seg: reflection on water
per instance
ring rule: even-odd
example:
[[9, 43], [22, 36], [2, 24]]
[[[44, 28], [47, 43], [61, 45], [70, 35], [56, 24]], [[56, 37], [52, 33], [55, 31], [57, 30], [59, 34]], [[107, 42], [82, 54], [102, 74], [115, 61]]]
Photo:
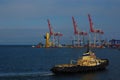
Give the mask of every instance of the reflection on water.
[[[112, 80], [112, 78], [108, 77], [107, 76], [108, 70], [105, 70], [96, 72], [80, 73], [76, 73], [70, 74], [65, 74], [57, 75], [57, 74], [50, 76], [49, 77], [50, 80], [68, 80], [66, 79], [73, 80], [77, 80], [75, 79], [80, 80]], [[101, 76], [102, 73], [102, 78]]]
[[96, 75], [98, 74], [92, 73], [88, 73], [83, 75], [81, 80], [97, 80], [97, 79]]
[[28, 76], [26, 77], [33, 76], [48, 76], [55, 75], [53, 73], [49, 72], [28, 72], [24, 73], [2, 73], [1, 72], [0, 77], [23, 77]]

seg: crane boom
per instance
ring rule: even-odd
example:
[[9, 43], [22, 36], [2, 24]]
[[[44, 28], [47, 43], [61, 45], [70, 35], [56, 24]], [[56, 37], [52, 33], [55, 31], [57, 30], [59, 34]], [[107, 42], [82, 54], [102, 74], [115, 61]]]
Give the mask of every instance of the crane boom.
[[59, 32], [54, 32], [52, 27], [50, 23], [50, 20], [48, 18], [47, 23], [48, 21], [48, 26], [50, 34], [51, 35], [58, 36], [62, 36], [64, 35]]
[[90, 27], [90, 32], [94, 32], [92, 19], [91, 18], [90, 14], [88, 14], [88, 16]]
[[73, 16], [72, 17], [73, 24], [74, 30], [74, 34], [81, 35], [87, 35], [87, 32], [79, 31], [78, 27], [77, 29], [77, 24]]
[[74, 34], [78, 34], [77, 25], [73, 16], [72, 17], [73, 24], [74, 30]]
[[47, 23], [48, 21], [48, 26], [50, 34], [51, 35], [55, 34], [54, 33], [51, 25], [50, 22], [50, 20], [48, 18]]
[[105, 33], [101, 30], [97, 29], [95, 29], [93, 28], [93, 24], [90, 14], [88, 14], [88, 16], [90, 27], [90, 32], [103, 34]]

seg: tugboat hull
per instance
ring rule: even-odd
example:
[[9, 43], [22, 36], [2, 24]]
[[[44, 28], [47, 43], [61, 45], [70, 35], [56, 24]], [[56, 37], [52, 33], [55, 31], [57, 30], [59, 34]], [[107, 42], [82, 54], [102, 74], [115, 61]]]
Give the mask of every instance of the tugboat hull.
[[105, 62], [100, 64], [101, 65], [91, 66], [84, 66], [76, 65], [72, 66], [68, 67], [70, 66], [66, 67], [60, 67], [56, 66], [51, 69], [52, 72], [56, 74], [65, 73], [78, 73], [89, 72], [100, 71], [106, 69], [106, 68], [109, 63], [108, 59], [103, 59], [101, 60], [105, 60]]

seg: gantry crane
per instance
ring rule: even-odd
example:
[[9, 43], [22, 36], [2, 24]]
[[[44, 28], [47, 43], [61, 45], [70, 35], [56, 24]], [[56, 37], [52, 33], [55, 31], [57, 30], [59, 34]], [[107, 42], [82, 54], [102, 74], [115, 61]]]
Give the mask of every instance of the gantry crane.
[[84, 43], [84, 36], [88, 35], [87, 34], [87, 32], [84, 32], [79, 30], [76, 22], [73, 16], [72, 15], [72, 19], [74, 30], [74, 35], [77, 36], [77, 43], [79, 48], [80, 44], [79, 46], [80, 42], [80, 36], [82, 36], [82, 40]]
[[[59, 43], [59, 39], [62, 35], [63, 37], [63, 34], [59, 32], [54, 32], [52, 27], [50, 23], [50, 21], [51, 20], [47, 19], [48, 25], [50, 36], [52, 36], [53, 39], [52, 40], [53, 45], [51, 46], [57, 46], [57, 48], [60, 44]], [[57, 41], [57, 45], [56, 43]], [[56, 37], [57, 37], [57, 38], [56, 39]]]
[[90, 14], [88, 14], [89, 23], [90, 27], [90, 32], [94, 34], [94, 48], [96, 45], [96, 38], [98, 33], [99, 41], [98, 39], [99, 43], [101, 42], [100, 38], [100, 34], [101, 35], [105, 33], [103, 31], [99, 29], [96, 29], [92, 26], [94, 26], [91, 18]]

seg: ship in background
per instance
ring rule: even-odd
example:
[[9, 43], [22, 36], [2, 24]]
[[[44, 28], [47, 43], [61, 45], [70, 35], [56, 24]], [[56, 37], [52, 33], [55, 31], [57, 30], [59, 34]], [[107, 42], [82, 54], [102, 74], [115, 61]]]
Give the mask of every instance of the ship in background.
[[119, 48], [120, 50], [120, 40], [116, 39], [111, 39], [113, 40], [109, 40], [109, 47], [114, 48]]

